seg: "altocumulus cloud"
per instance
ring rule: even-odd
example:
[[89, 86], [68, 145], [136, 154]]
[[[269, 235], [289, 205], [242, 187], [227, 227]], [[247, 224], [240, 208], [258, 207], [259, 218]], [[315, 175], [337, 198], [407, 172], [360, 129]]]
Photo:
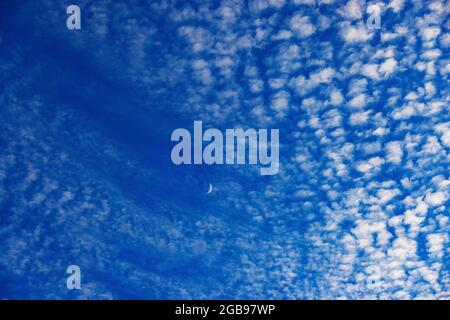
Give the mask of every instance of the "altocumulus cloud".
[[[293, 0], [116, 2], [80, 0], [82, 31], [69, 33], [64, 23], [65, 8], [57, 1], [28, 2], [22, 5], [11, 3], [1, 12], [0, 45], [0, 209], [0, 298], [316, 298], [422, 299], [450, 298], [449, 223], [450, 102], [448, 77], [450, 72], [448, 3], [444, 1], [379, 1]], [[170, 162], [170, 131], [185, 126], [198, 119], [211, 128], [280, 128], [280, 173], [262, 178], [254, 167], [202, 166], [198, 168], [173, 168]], [[83, 271], [82, 290], [70, 293], [65, 287], [65, 268], [74, 263]], [[366, 28], [366, 6], [376, 3], [381, 9], [381, 30]], [[206, 186], [213, 180], [215, 192], [205, 198]]]

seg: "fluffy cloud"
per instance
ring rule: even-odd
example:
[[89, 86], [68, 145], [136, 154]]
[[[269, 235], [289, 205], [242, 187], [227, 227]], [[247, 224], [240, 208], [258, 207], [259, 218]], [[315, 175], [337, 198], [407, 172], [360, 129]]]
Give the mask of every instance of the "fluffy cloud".
[[[435, 1], [419, 6], [397, 0], [378, 2], [383, 8], [380, 30], [368, 30], [365, 2], [353, 0], [253, 0], [248, 3], [224, 0], [214, 6], [187, 1], [175, 4], [164, 1], [147, 5], [100, 1], [86, 7], [85, 27], [96, 31], [79, 33], [61, 49], [57, 40], [52, 53], [33, 49], [43, 36], [67, 40], [67, 31], [61, 24], [60, 7], [55, 1], [43, 1], [42, 13], [30, 18], [35, 30], [16, 42], [15, 28], [0, 29], [2, 91], [0, 95], [0, 206], [8, 213], [0, 222], [0, 262], [7, 285], [0, 298], [68, 298], [67, 290], [53, 288], [67, 261], [76, 261], [92, 271], [81, 298], [137, 297], [152, 298], [369, 299], [447, 298], [448, 294], [449, 168], [450, 134], [448, 77], [450, 66], [446, 53], [450, 42], [445, 2]], [[235, 128], [280, 128], [280, 173], [268, 180], [256, 178], [254, 166], [175, 168], [165, 158], [171, 147], [167, 132], [201, 118], [208, 127]], [[66, 94], [65, 88], [80, 88], [80, 99], [57, 99]], [[90, 59], [74, 59], [69, 67], [61, 53], [70, 51]], [[56, 83], [44, 73], [65, 70]], [[214, 193], [205, 196], [205, 189], [209, 182], [214, 185]], [[37, 58], [32, 66], [25, 62], [30, 55]]]
[[316, 27], [312, 24], [309, 17], [307, 16], [303, 16], [300, 14], [298, 14], [293, 16], [290, 20], [289, 25], [292, 31], [301, 39], [306, 38], [312, 35], [316, 31]]

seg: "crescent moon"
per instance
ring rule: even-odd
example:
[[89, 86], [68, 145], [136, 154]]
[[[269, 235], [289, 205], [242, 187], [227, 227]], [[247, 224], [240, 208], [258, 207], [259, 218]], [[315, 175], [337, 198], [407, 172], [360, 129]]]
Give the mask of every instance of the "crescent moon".
[[207, 194], [210, 194], [212, 192], [213, 188], [212, 184], [210, 182], [209, 187]]

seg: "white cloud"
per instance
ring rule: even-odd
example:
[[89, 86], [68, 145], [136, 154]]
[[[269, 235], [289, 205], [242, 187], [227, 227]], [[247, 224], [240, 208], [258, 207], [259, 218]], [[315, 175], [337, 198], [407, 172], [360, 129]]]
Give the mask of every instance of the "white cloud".
[[308, 5], [314, 5], [316, 1], [314, 0], [293, 0], [294, 4], [303, 5], [301, 4]]
[[286, 40], [290, 39], [293, 35], [291, 31], [287, 30], [279, 30], [277, 34], [272, 37], [272, 39], [276, 41], [277, 40]]
[[279, 114], [281, 114], [288, 110], [289, 104], [289, 94], [285, 91], [280, 91], [276, 93], [272, 99], [272, 101], [271, 108], [277, 112]]
[[359, 112], [351, 114], [350, 119], [350, 124], [353, 125], [361, 125], [366, 124], [369, 118], [371, 111], [367, 111], [363, 112]]
[[441, 50], [437, 49], [432, 49], [424, 52], [421, 56], [423, 58], [427, 60], [434, 60], [441, 56], [442, 53]]
[[366, 102], [366, 95], [364, 94], [359, 94], [348, 102], [348, 105], [353, 108], [361, 108], [361, 107], [365, 106]]
[[344, 100], [343, 96], [340, 90], [337, 89], [333, 89], [330, 94], [330, 103], [335, 106], [338, 106], [342, 104]]
[[374, 80], [379, 80], [380, 78], [380, 76], [378, 70], [378, 65], [376, 64], [368, 64], [363, 66], [362, 71], [363, 75], [364, 75]]
[[398, 141], [392, 141], [388, 143], [387, 143], [386, 147], [387, 151], [387, 155], [386, 156], [387, 162], [390, 162], [396, 164], [400, 164], [402, 160], [403, 156], [402, 142]]
[[399, 109], [393, 111], [392, 114], [393, 118], [397, 120], [402, 120], [407, 119], [415, 115], [416, 114], [416, 110], [412, 104], [407, 104], [407, 105]]
[[400, 237], [396, 239], [395, 239], [391, 248], [388, 249], [388, 256], [399, 262], [406, 260], [409, 258], [414, 258], [416, 255], [417, 248], [417, 244], [414, 240], [404, 237]]
[[391, 58], [387, 60], [380, 65], [379, 72], [388, 76], [394, 72], [397, 66], [397, 61], [393, 58]]
[[442, 123], [435, 125], [434, 130], [439, 133], [441, 134], [441, 139], [442, 143], [448, 147], [450, 147], [450, 122], [445, 122], [447, 123]]
[[333, 68], [328, 67], [328, 68], [323, 69], [311, 75], [309, 80], [312, 85], [315, 86], [319, 84], [326, 84], [331, 82], [334, 76], [335, 72]]
[[400, 194], [400, 190], [396, 189], [379, 189], [377, 192], [378, 200], [380, 204], [385, 204], [392, 200], [395, 197]]
[[428, 97], [430, 98], [435, 95], [436, 91], [436, 88], [431, 81], [430, 81], [425, 84], [425, 89], [427, 96]]
[[436, 27], [428, 27], [421, 30], [422, 39], [425, 41], [428, 41], [433, 40], [437, 38], [441, 32], [440, 28]]
[[365, 162], [361, 162], [356, 165], [356, 169], [361, 172], [364, 173], [368, 173], [372, 171], [378, 171], [385, 162], [384, 158], [378, 157], [374, 157]]
[[352, 26], [347, 24], [343, 24], [342, 27], [341, 35], [344, 41], [350, 44], [352, 44], [360, 42], [364, 42], [368, 40], [372, 37], [373, 34], [369, 33], [368, 32], [367, 28], [363, 25]]
[[448, 236], [445, 234], [437, 233], [433, 233], [435, 234], [428, 234], [426, 238], [427, 238], [427, 245], [429, 253], [435, 257], [440, 258], [444, 255], [444, 246], [447, 240]]
[[362, 14], [362, 9], [360, 5], [360, 1], [358, 0], [350, 0], [345, 4], [347, 5], [343, 6], [338, 10], [341, 15], [349, 19], [355, 20], [360, 19], [362, 18], [363, 12]]
[[299, 38], [303, 39], [308, 37], [315, 33], [316, 29], [314, 25], [311, 22], [309, 17], [307, 16], [303, 16], [300, 14], [295, 14], [290, 20], [289, 25], [291, 29]]
[[387, 6], [387, 8], [392, 8], [395, 13], [397, 13], [402, 10], [404, 4], [404, 0], [391, 0], [391, 1]]
[[[450, 149], [450, 123], [447, 118], [448, 99], [445, 85], [450, 68], [445, 49], [450, 45], [445, 2], [431, 1], [422, 7], [402, 1], [385, 1], [390, 12], [382, 11], [382, 29], [376, 31], [366, 28], [366, 7], [353, 0], [293, 0], [281, 11], [287, 0], [252, 0], [247, 7], [243, 2], [225, 0], [219, 8], [207, 4], [174, 6], [169, 2], [150, 7], [156, 18], [170, 16], [178, 33], [179, 43], [168, 43], [147, 30], [154, 19], [141, 19], [133, 6], [121, 4], [117, 21], [128, 21], [134, 27], [114, 36], [100, 39], [94, 33], [92, 43], [81, 48], [91, 48], [94, 61], [100, 57], [108, 61], [125, 61], [139, 53], [139, 70], [130, 77], [125, 73], [120, 80], [144, 85], [141, 93], [170, 98], [176, 88], [182, 88], [183, 94], [175, 101], [182, 117], [198, 117], [219, 125], [271, 127], [285, 126], [282, 170], [269, 184], [251, 179], [252, 168], [243, 167], [215, 175], [217, 190], [228, 190], [222, 199], [240, 213], [248, 214], [255, 225], [234, 228], [236, 222], [226, 218], [220, 206], [195, 221], [181, 213], [171, 213], [177, 226], [159, 216], [149, 223], [161, 237], [143, 236], [142, 223], [128, 223], [130, 212], [142, 219], [154, 218], [119, 190], [101, 189], [112, 182], [105, 178], [101, 186], [85, 181], [71, 185], [73, 171], [66, 177], [62, 170], [79, 156], [61, 143], [54, 146], [52, 132], [64, 132], [43, 122], [43, 138], [33, 135], [41, 129], [31, 119], [40, 113], [33, 108], [12, 110], [25, 100], [20, 97], [9, 100], [2, 96], [0, 128], [7, 139], [0, 139], [0, 185], [5, 179], [20, 180], [12, 200], [21, 204], [12, 207], [13, 219], [21, 219], [32, 205], [57, 216], [69, 214], [86, 224], [89, 219], [94, 227], [103, 221], [93, 213], [103, 211], [98, 198], [106, 194], [111, 211], [122, 213], [108, 218], [133, 243], [140, 239], [157, 250], [180, 256], [209, 252], [204, 260], [207, 266], [223, 259], [224, 234], [234, 239], [232, 250], [249, 249], [236, 260], [231, 259], [217, 271], [224, 277], [239, 272], [249, 280], [237, 289], [223, 286], [213, 276], [208, 283], [172, 282], [161, 274], [137, 270], [129, 285], [139, 287], [144, 281], [156, 279], [167, 287], [156, 287], [158, 292], [171, 292], [175, 295], [209, 297], [211, 280], [220, 294], [226, 295], [233, 291], [243, 298], [257, 292], [258, 298], [387, 299], [448, 297], [446, 276], [449, 182], [446, 170]], [[45, 243], [27, 241], [26, 230], [18, 230], [14, 237], [8, 237], [9, 230], [0, 230], [7, 238], [5, 255], [0, 254], [0, 263], [7, 261], [8, 271], [26, 274], [34, 268], [48, 267]], [[40, 159], [50, 162], [56, 177], [67, 178], [63, 190], [46, 191], [40, 178], [50, 170], [46, 167], [18, 176], [18, 168], [30, 168], [24, 162], [36, 162]], [[257, 226], [266, 220], [276, 221], [277, 236], [267, 241], [259, 235]], [[109, 152], [89, 153], [90, 147], [107, 143], [86, 143], [82, 146], [93, 161], [110, 164]], [[68, 153], [64, 165], [53, 165], [51, 154], [43, 149]], [[95, 236], [82, 241], [87, 246], [105, 249], [107, 244]], [[129, 153], [118, 158], [126, 176], [135, 176], [124, 167], [131, 161]], [[68, 201], [54, 212], [51, 206], [61, 198]], [[93, 254], [107, 263], [120, 257]], [[31, 250], [45, 253], [30, 264]], [[0, 203], [11, 192], [0, 187]], [[298, 233], [291, 224], [302, 223], [306, 227]], [[303, 278], [304, 270], [314, 270], [316, 276]], [[120, 206], [113, 207], [109, 194], [120, 200]], [[395, 17], [393, 26], [383, 20], [393, 13]], [[34, 142], [33, 154], [24, 151], [31, 149], [23, 141]], [[306, 265], [299, 263], [298, 254], [305, 254]], [[128, 71], [129, 67], [116, 64], [117, 71]], [[0, 64], [2, 73], [11, 73], [5, 64]], [[158, 49], [158, 60], [144, 58], [154, 56], [154, 49]], [[90, 187], [89, 196], [83, 197], [84, 186]], [[37, 235], [46, 229], [29, 228]], [[10, 126], [20, 118], [24, 125]], [[74, 194], [73, 199], [62, 193], [67, 190]], [[64, 126], [68, 123], [65, 115], [59, 123]], [[299, 243], [308, 244], [304, 253]], [[132, 34], [142, 34], [135, 42]], [[172, 260], [168, 268], [179, 266]], [[136, 270], [131, 263], [126, 268]], [[82, 121], [80, 131], [86, 130]]]
[[442, 204], [446, 201], [448, 196], [445, 192], [441, 191], [436, 191], [438, 192], [431, 193], [427, 193], [425, 199], [425, 200], [429, 205], [434, 206], [438, 206]]

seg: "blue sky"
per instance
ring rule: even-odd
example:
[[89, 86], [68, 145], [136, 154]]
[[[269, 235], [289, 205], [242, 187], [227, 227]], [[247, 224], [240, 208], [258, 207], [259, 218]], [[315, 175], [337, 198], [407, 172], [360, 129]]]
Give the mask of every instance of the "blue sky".
[[[36, 1], [3, 1], [0, 5], [0, 298], [7, 299], [224, 299], [450, 299], [449, 205], [450, 119], [449, 110], [450, 26], [448, 1], [264, 0], [240, 1]], [[260, 176], [258, 166], [174, 166], [170, 160], [172, 130], [191, 127], [196, 119], [213, 128], [280, 128], [280, 172], [274, 176]], [[82, 268], [82, 290], [67, 290], [65, 269], [74, 263]], [[82, 30], [66, 29], [66, 7], [71, 4], [80, 5]], [[381, 7], [381, 30], [366, 27], [368, 5]], [[215, 190], [207, 195], [210, 182]]]

